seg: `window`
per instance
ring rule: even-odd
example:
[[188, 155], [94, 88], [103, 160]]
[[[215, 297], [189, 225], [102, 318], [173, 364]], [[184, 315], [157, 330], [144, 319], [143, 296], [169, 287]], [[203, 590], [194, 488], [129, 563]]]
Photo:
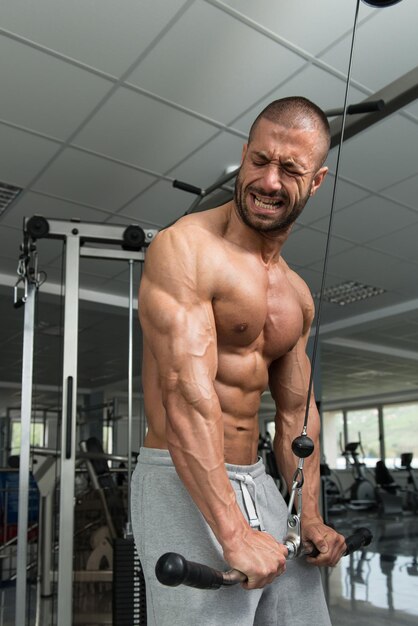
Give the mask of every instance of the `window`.
[[111, 424], [103, 425], [103, 448], [105, 453], [108, 454], [112, 454], [113, 450], [113, 425], [110, 423]]
[[383, 406], [383, 420], [384, 426], [386, 463], [389, 468], [400, 467], [401, 463], [401, 453], [413, 453], [412, 467], [418, 467], [418, 439], [416, 435], [418, 410], [418, 403], [402, 403], [404, 404], [389, 405]]
[[380, 458], [379, 425], [378, 414], [378, 408], [370, 408], [366, 409], [347, 411], [347, 442], [361, 442], [361, 447], [356, 448], [359, 455], [359, 461], [365, 463], [367, 467], [375, 467], [377, 462]]
[[[271, 421], [269, 421], [265, 422], [265, 432], [270, 434], [271, 439], [272, 441], [274, 440], [275, 432], [275, 421], [273, 420]], [[264, 435], [266, 433], [260, 433]]]
[[[21, 422], [17, 420], [13, 419], [11, 426], [11, 455], [20, 455], [21, 439]], [[30, 441], [30, 445], [33, 446], [42, 447], [44, 444], [44, 422], [35, 422], [31, 424]]]
[[323, 454], [329, 467], [333, 469], [344, 469], [346, 466], [345, 458], [342, 456], [340, 448], [340, 436], [342, 442], [344, 439], [344, 422], [343, 413], [340, 409], [339, 411], [325, 411], [322, 416]]

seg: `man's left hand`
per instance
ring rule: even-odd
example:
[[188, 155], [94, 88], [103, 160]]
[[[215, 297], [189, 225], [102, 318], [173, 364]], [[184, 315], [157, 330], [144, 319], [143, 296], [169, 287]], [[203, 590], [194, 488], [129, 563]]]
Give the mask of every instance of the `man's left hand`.
[[302, 526], [302, 538], [304, 543], [308, 542], [314, 545], [320, 551], [317, 557], [307, 557], [307, 562], [319, 566], [327, 566], [334, 567], [339, 561], [344, 554], [346, 549], [345, 538], [340, 534], [330, 527], [324, 524], [322, 520], [310, 521]]

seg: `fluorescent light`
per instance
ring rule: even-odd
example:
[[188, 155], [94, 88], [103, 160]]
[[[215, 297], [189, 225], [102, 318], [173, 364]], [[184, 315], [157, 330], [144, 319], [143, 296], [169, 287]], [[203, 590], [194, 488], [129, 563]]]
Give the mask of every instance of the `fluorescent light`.
[[[386, 291], [381, 288], [367, 285], [353, 281], [348, 281], [338, 285], [330, 287], [324, 289], [323, 294], [323, 300], [343, 306], [356, 302], [380, 295]], [[320, 291], [312, 295], [314, 298], [319, 299], [320, 295]]]

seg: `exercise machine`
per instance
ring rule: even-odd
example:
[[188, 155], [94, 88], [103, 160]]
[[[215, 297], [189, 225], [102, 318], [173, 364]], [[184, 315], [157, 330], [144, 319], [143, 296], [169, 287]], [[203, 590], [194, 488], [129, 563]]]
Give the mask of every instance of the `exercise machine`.
[[403, 510], [403, 504], [402, 489], [394, 479], [383, 460], [379, 460], [376, 464], [375, 471], [376, 491], [376, 495], [381, 512], [388, 514], [402, 514]]
[[407, 486], [405, 491], [406, 497], [405, 507], [406, 509], [415, 513], [418, 511], [418, 484], [411, 465], [412, 464], [413, 454], [412, 452], [401, 453], [401, 465], [400, 469], [406, 470], [407, 474]]
[[[27, 586], [27, 545], [30, 448], [30, 433], [32, 410], [35, 302], [41, 282], [37, 268], [37, 245], [41, 240], [49, 238], [61, 240], [65, 243], [65, 285], [61, 425], [61, 444], [59, 456], [60, 474], [59, 508], [57, 606], [57, 622], [61, 626], [71, 626], [73, 609], [73, 570], [75, 474], [76, 464], [76, 437], [78, 374], [78, 358], [79, 280], [80, 258], [109, 259], [128, 262], [130, 266], [129, 323], [132, 328], [132, 267], [134, 262], [143, 262], [145, 255], [145, 248], [155, 237], [157, 230], [144, 230], [137, 225], [125, 226], [65, 220], [47, 219], [41, 216], [34, 216], [24, 221], [23, 240], [18, 268], [18, 279], [14, 292], [14, 307], [24, 306], [24, 339], [22, 365], [22, 392], [21, 415], [22, 434], [20, 456], [18, 541], [15, 625], [20, 626], [26, 622]], [[130, 405], [129, 424], [132, 416], [132, 350], [130, 350], [128, 376]]]
[[346, 500], [341, 482], [336, 472], [334, 472], [324, 460], [320, 465], [321, 488], [322, 510], [322, 516], [326, 524], [329, 524], [329, 516], [335, 516], [347, 513]]
[[357, 510], [366, 510], [371, 508], [376, 505], [376, 491], [375, 486], [371, 480], [366, 476], [366, 464], [358, 459], [360, 455], [358, 450], [360, 450], [364, 459], [364, 451], [362, 446], [360, 433], [358, 433], [358, 441], [347, 443], [343, 450], [341, 444], [341, 436], [340, 439], [341, 452], [351, 467], [354, 480], [353, 484], [345, 491], [349, 491], [349, 496], [347, 504], [348, 507]]

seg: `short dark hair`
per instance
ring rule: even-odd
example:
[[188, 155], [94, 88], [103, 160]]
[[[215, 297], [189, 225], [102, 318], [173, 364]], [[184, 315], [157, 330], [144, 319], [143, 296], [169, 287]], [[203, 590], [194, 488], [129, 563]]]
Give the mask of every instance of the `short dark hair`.
[[291, 127], [297, 127], [304, 121], [308, 120], [319, 127], [326, 143], [326, 148], [323, 161], [325, 160], [330, 146], [331, 136], [329, 122], [323, 110], [318, 106], [307, 98], [300, 96], [291, 96], [272, 101], [258, 114], [251, 127], [249, 132], [248, 143], [252, 140], [255, 130], [260, 120], [264, 118], [279, 124]]

